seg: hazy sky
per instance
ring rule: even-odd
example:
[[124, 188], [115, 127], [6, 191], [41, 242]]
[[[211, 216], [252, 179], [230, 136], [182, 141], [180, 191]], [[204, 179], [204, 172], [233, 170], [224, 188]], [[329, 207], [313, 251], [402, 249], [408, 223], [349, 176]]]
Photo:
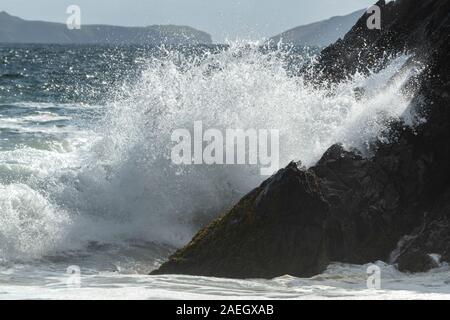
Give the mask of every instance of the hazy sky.
[[0, 9], [26, 19], [42, 20], [60, 22], [65, 22], [67, 17], [66, 8], [73, 4], [80, 6], [82, 13], [82, 24], [90, 24], [94, 23], [133, 26], [142, 26], [154, 24], [171, 24], [188, 25], [210, 33], [215, 41], [222, 42], [225, 38], [232, 39], [240, 38], [249, 39], [257, 39], [263, 37], [269, 37], [296, 26], [324, 19], [336, 15], [348, 14], [359, 9], [365, 8], [376, 2], [376, 0], [0, 0]]

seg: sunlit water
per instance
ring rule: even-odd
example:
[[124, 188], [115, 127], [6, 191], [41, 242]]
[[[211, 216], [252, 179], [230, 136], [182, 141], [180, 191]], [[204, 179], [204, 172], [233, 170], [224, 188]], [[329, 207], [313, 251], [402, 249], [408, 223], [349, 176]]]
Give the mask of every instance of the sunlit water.
[[[300, 50], [262, 51], [254, 45], [233, 44], [229, 47], [206, 47], [167, 49], [135, 47], [109, 48], [105, 47], [59, 46], [0, 47], [0, 298], [100, 298], [139, 299], [162, 298], [306, 298], [447, 298], [450, 293], [447, 266], [425, 274], [411, 275], [400, 274], [394, 267], [378, 263], [382, 270], [382, 289], [376, 291], [366, 289], [367, 266], [333, 265], [322, 275], [309, 279], [298, 279], [287, 276], [272, 280], [238, 280], [180, 276], [146, 276], [176, 248], [188, 242], [198, 228], [266, 178], [259, 175], [259, 166], [176, 166], [170, 161], [171, 133], [178, 128], [192, 129], [194, 121], [201, 120], [205, 128], [226, 129], [277, 129], [280, 133], [280, 161], [283, 166], [292, 160], [301, 161], [307, 166], [314, 164], [328, 147], [337, 141], [370, 157], [369, 145], [376, 139], [390, 139], [384, 133], [390, 122], [402, 119], [411, 127], [418, 121], [410, 104], [411, 92], [401, 91], [402, 86], [412, 74], [420, 71], [416, 65], [407, 65], [408, 56], [395, 57], [384, 70], [367, 76], [357, 75], [351, 80], [328, 89], [314, 88], [295, 73], [313, 52]], [[67, 267], [75, 265], [81, 269], [80, 288], [68, 284]], [[357, 88], [365, 88], [362, 98], [354, 94]], [[392, 81], [387, 81], [403, 67], [402, 72]]]

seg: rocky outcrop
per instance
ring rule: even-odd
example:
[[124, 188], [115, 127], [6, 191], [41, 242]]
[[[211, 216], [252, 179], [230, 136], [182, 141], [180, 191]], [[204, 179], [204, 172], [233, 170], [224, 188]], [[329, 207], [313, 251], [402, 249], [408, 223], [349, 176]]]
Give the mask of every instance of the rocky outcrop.
[[299, 170], [296, 165], [292, 163], [267, 180], [259, 187], [248, 194], [229, 212], [215, 221], [197, 235], [190, 244], [176, 253], [153, 274], [168, 273], [181, 273], [185, 274], [242, 278], [255, 277], [268, 278], [287, 273], [294, 275], [315, 275], [328, 265], [329, 261], [323, 253], [326, 246], [323, 225], [328, 213], [328, 204], [323, 197], [318, 177], [311, 172]]
[[404, 237], [399, 243], [398, 248], [392, 253], [391, 262], [397, 265], [400, 271], [415, 272], [422, 272], [438, 266], [442, 262], [450, 262], [450, 189], [436, 204], [433, 212], [427, 212], [424, 217], [423, 223], [411, 234]]
[[320, 82], [332, 80], [336, 81], [344, 79], [352, 75], [356, 72], [366, 72], [381, 67], [394, 55], [400, 52], [414, 51], [417, 55], [430, 56], [438, 52], [442, 52], [440, 46], [448, 44], [449, 34], [449, 23], [448, 19], [449, 7], [448, 1], [436, 0], [397, 0], [386, 3], [385, 0], [381, 0], [376, 3], [381, 9], [381, 29], [368, 30], [367, 21], [371, 14], [366, 13], [345, 36], [323, 50], [315, 67], [313, 74], [315, 80]]
[[398, 0], [387, 4], [383, 1], [377, 2], [382, 10], [382, 30], [368, 30], [366, 26], [367, 15], [363, 17], [344, 38], [322, 52], [315, 67], [319, 80], [339, 81], [355, 72], [383, 64], [388, 55], [406, 51], [414, 53], [416, 58], [426, 62], [426, 68], [414, 82], [416, 89], [414, 101], [428, 121], [414, 131], [399, 123], [393, 124], [389, 133], [392, 138], [390, 143], [377, 142], [373, 146], [374, 156], [367, 160], [354, 151], [346, 151], [339, 145], [332, 146], [315, 166], [307, 170], [299, 168], [293, 163], [280, 171], [246, 196], [230, 211], [199, 232], [192, 242], [177, 252], [153, 274], [174, 273], [242, 278], [253, 277], [269, 278], [282, 275], [309, 276], [321, 272], [330, 261], [366, 263], [378, 260], [391, 261], [405, 271], [424, 271], [437, 265], [437, 260], [449, 262], [449, 213], [450, 199], [446, 190], [450, 190], [450, 55], [450, 2], [445, 0]]

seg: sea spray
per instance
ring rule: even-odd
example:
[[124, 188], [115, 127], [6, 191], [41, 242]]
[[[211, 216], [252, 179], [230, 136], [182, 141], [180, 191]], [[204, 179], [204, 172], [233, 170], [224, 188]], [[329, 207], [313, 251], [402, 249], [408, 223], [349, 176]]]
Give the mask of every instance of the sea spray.
[[[377, 139], [390, 139], [385, 133], [391, 122], [401, 119], [412, 119], [409, 95], [401, 91], [413, 71], [388, 82], [408, 61], [408, 56], [394, 57], [384, 70], [368, 75], [357, 74], [350, 80], [334, 85], [331, 89], [313, 87], [300, 76], [293, 76], [288, 67], [293, 52], [261, 50], [257, 45], [234, 44], [227, 48], [191, 54], [173, 49], [147, 59], [139, 77], [132, 84], [126, 82], [111, 89], [110, 102], [103, 108], [105, 115], [95, 130], [60, 132], [61, 138], [69, 148], [51, 150], [42, 157], [32, 151], [32, 163], [41, 163], [21, 182], [31, 189], [37, 202], [45, 202], [44, 206], [21, 206], [22, 213], [7, 212], [3, 223], [1, 236], [8, 239], [0, 243], [0, 253], [3, 260], [22, 258], [34, 258], [85, 247], [92, 243], [106, 243], [125, 244], [130, 240], [152, 241], [178, 246], [185, 244], [199, 227], [230, 206], [243, 195], [263, 181], [259, 165], [211, 165], [182, 166], [171, 163], [170, 154], [172, 146], [171, 135], [175, 129], [192, 127], [195, 121], [201, 121], [205, 127], [218, 129], [224, 132], [228, 129], [275, 129], [279, 131], [280, 151], [280, 166], [299, 160], [307, 166], [314, 164], [328, 147], [337, 142], [343, 143], [346, 148], [355, 148], [370, 157], [370, 144]], [[10, 191], [10, 198], [1, 198], [3, 210], [13, 210], [7, 201], [18, 202], [22, 196]], [[31, 219], [37, 219], [36, 225], [47, 225], [43, 230], [26, 228]], [[34, 237], [41, 240], [34, 243], [26, 234], [36, 233]], [[27, 248], [32, 248], [33, 254], [27, 255]], [[8, 182], [1, 180], [6, 191]], [[44, 169], [49, 162], [52, 169]]]

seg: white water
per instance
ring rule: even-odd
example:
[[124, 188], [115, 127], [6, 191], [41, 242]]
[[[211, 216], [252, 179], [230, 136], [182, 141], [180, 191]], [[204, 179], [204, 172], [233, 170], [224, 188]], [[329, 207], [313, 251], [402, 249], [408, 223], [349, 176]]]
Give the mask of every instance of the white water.
[[381, 286], [379, 290], [367, 288], [367, 265], [361, 266], [355, 265], [333, 264], [321, 275], [306, 279], [285, 276], [270, 280], [243, 280], [182, 276], [152, 276], [114, 272], [100, 272], [84, 274], [82, 269], [79, 285], [70, 282], [70, 276], [65, 273], [65, 269], [51, 268], [38, 270], [27, 266], [1, 270], [0, 277], [0, 299], [112, 299], [116, 300], [135, 299], [209, 299], [213, 300], [232, 299], [349, 299], [365, 300], [398, 299], [450, 299], [450, 270], [447, 265], [426, 273], [411, 275], [400, 273], [393, 267], [378, 261], [377, 265], [381, 268]]
[[[185, 244], [197, 230], [199, 217], [212, 216], [228, 206], [263, 180], [257, 166], [174, 166], [169, 159], [171, 145], [170, 136], [174, 129], [192, 127], [194, 121], [202, 120], [205, 128], [228, 129], [278, 129], [280, 133], [280, 154], [282, 167], [292, 160], [300, 160], [307, 166], [314, 164], [328, 147], [340, 141], [348, 148], [357, 148], [364, 154], [369, 155], [368, 146], [374, 139], [389, 139], [382, 134], [390, 122], [402, 118], [411, 125], [415, 120], [409, 105], [410, 96], [399, 90], [415, 68], [409, 68], [388, 85], [388, 80], [402, 68], [408, 57], [396, 57], [387, 68], [368, 77], [360, 75], [329, 90], [313, 88], [301, 78], [288, 76], [279, 53], [263, 54], [254, 48], [236, 45], [221, 53], [193, 60], [172, 52], [164, 59], [151, 59], [136, 84], [114, 89], [110, 104], [106, 106], [62, 105], [22, 103], [14, 107], [34, 110], [31, 115], [0, 118], [1, 128], [36, 137], [0, 151], [0, 260], [5, 267], [0, 272], [0, 281], [5, 297], [104, 297], [103, 286], [112, 287], [111, 295], [133, 297], [213, 297], [217, 295], [253, 297], [273, 297], [272, 289], [279, 288], [279, 297], [327, 297], [327, 290], [313, 289], [322, 285], [311, 280], [306, 291], [300, 286], [286, 284], [287, 278], [270, 281], [229, 281], [230, 286], [223, 287], [225, 280], [185, 277], [151, 277], [127, 274], [148, 272], [164, 259], [173, 248]], [[77, 264], [90, 270], [83, 280], [89, 290], [72, 290], [56, 285], [69, 264]], [[354, 292], [346, 284], [349, 280], [344, 276], [331, 286]], [[354, 88], [365, 87], [365, 95], [359, 100], [355, 98]], [[205, 283], [206, 289], [197, 288], [197, 281]], [[91, 119], [90, 114], [98, 115], [99, 120]], [[205, 293], [196, 296], [197, 289]]]

